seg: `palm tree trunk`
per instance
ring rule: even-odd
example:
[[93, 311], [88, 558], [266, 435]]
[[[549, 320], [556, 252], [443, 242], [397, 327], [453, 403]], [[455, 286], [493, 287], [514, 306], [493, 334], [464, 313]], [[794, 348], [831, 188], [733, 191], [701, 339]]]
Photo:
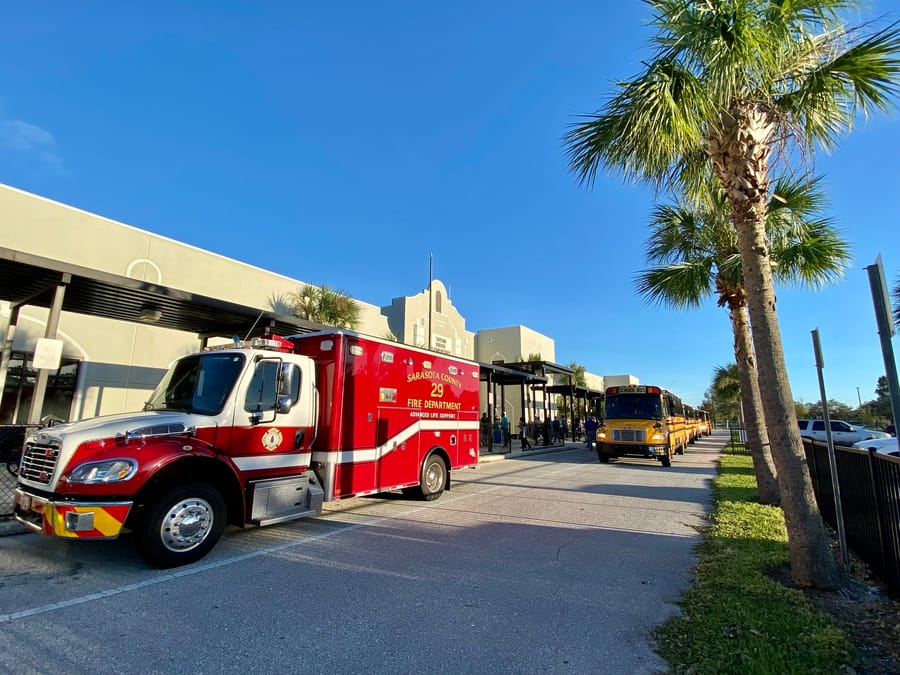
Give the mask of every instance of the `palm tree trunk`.
[[836, 590], [841, 584], [840, 570], [831, 550], [814, 494], [798, 426], [786, 368], [777, 317], [775, 297], [765, 229], [769, 188], [768, 165], [773, 128], [765, 112], [749, 103], [736, 101], [707, 139], [707, 150], [713, 161], [714, 170], [726, 191], [737, 235], [758, 366], [760, 390], [774, 462], [776, 467], [788, 537], [792, 578], [799, 586]]
[[742, 302], [737, 302], [729, 307], [734, 339], [734, 352], [740, 380], [742, 405], [747, 433], [747, 438], [757, 482], [758, 499], [760, 503], [770, 505], [779, 505], [780, 497], [774, 464], [772, 458], [762, 405], [754, 353], [746, 307]]

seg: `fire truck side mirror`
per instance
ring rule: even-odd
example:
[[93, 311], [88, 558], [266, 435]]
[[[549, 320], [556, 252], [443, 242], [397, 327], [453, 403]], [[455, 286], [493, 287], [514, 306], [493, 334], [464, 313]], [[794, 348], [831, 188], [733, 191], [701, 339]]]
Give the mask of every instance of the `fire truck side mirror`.
[[292, 397], [289, 395], [279, 395], [277, 398], [277, 402], [276, 409], [277, 413], [284, 414], [290, 412], [292, 405]]

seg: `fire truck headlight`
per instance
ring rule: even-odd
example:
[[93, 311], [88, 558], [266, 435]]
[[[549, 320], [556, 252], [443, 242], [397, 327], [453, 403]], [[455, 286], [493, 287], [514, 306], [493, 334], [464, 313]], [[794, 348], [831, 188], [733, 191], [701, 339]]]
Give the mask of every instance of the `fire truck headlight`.
[[131, 459], [116, 459], [104, 461], [91, 462], [80, 465], [69, 475], [68, 482], [75, 483], [91, 484], [120, 482], [130, 479], [137, 470], [137, 463]]

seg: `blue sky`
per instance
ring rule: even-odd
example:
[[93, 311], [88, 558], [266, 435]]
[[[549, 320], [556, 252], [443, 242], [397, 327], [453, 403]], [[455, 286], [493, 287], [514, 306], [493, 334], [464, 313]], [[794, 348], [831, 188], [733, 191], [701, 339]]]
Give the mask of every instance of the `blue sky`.
[[[604, 104], [614, 81], [638, 73], [646, 52], [648, 8], [638, 0], [542, 2], [220, 2], [17, 2], [4, 8], [0, 37], [0, 182], [310, 283], [327, 284], [377, 306], [427, 287], [430, 258], [470, 330], [522, 324], [555, 339], [557, 362], [578, 362], [597, 374], [629, 373], [672, 390], [698, 405], [716, 367], [734, 361], [729, 316], [711, 300], [704, 309], [682, 312], [647, 304], [635, 293], [634, 276], [646, 265], [643, 250], [654, 194], [617, 176], [601, 176], [589, 191], [569, 174], [561, 141], [567, 125]], [[860, 123], [831, 156], [819, 152], [814, 169], [825, 176], [833, 217], [852, 246], [855, 261], [841, 282], [821, 291], [779, 288], [778, 311], [794, 399], [810, 402], [820, 398], [810, 331], [820, 329], [828, 396], [852, 405], [871, 399], [884, 368], [865, 268], [881, 254], [890, 286], [899, 279], [900, 114], [892, 113]], [[863, 18], [899, 18], [893, 1], [881, 0], [869, 4]]]

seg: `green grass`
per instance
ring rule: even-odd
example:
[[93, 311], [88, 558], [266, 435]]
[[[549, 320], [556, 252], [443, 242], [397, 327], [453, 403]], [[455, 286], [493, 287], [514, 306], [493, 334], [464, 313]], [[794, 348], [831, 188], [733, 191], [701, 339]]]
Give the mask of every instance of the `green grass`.
[[719, 473], [713, 484], [714, 505], [710, 523], [698, 548], [699, 561], [693, 585], [680, 600], [681, 614], [670, 619], [656, 631], [658, 651], [674, 673], [694, 674], [717, 673], [763, 674], [784, 673], [844, 673], [844, 666], [856, 663], [855, 649], [844, 633], [830, 617], [817, 611], [801, 592], [787, 587], [769, 577], [767, 572], [788, 565], [789, 557], [783, 514], [780, 509], [755, 503], [756, 487], [750, 456], [726, 455], [721, 458]]

